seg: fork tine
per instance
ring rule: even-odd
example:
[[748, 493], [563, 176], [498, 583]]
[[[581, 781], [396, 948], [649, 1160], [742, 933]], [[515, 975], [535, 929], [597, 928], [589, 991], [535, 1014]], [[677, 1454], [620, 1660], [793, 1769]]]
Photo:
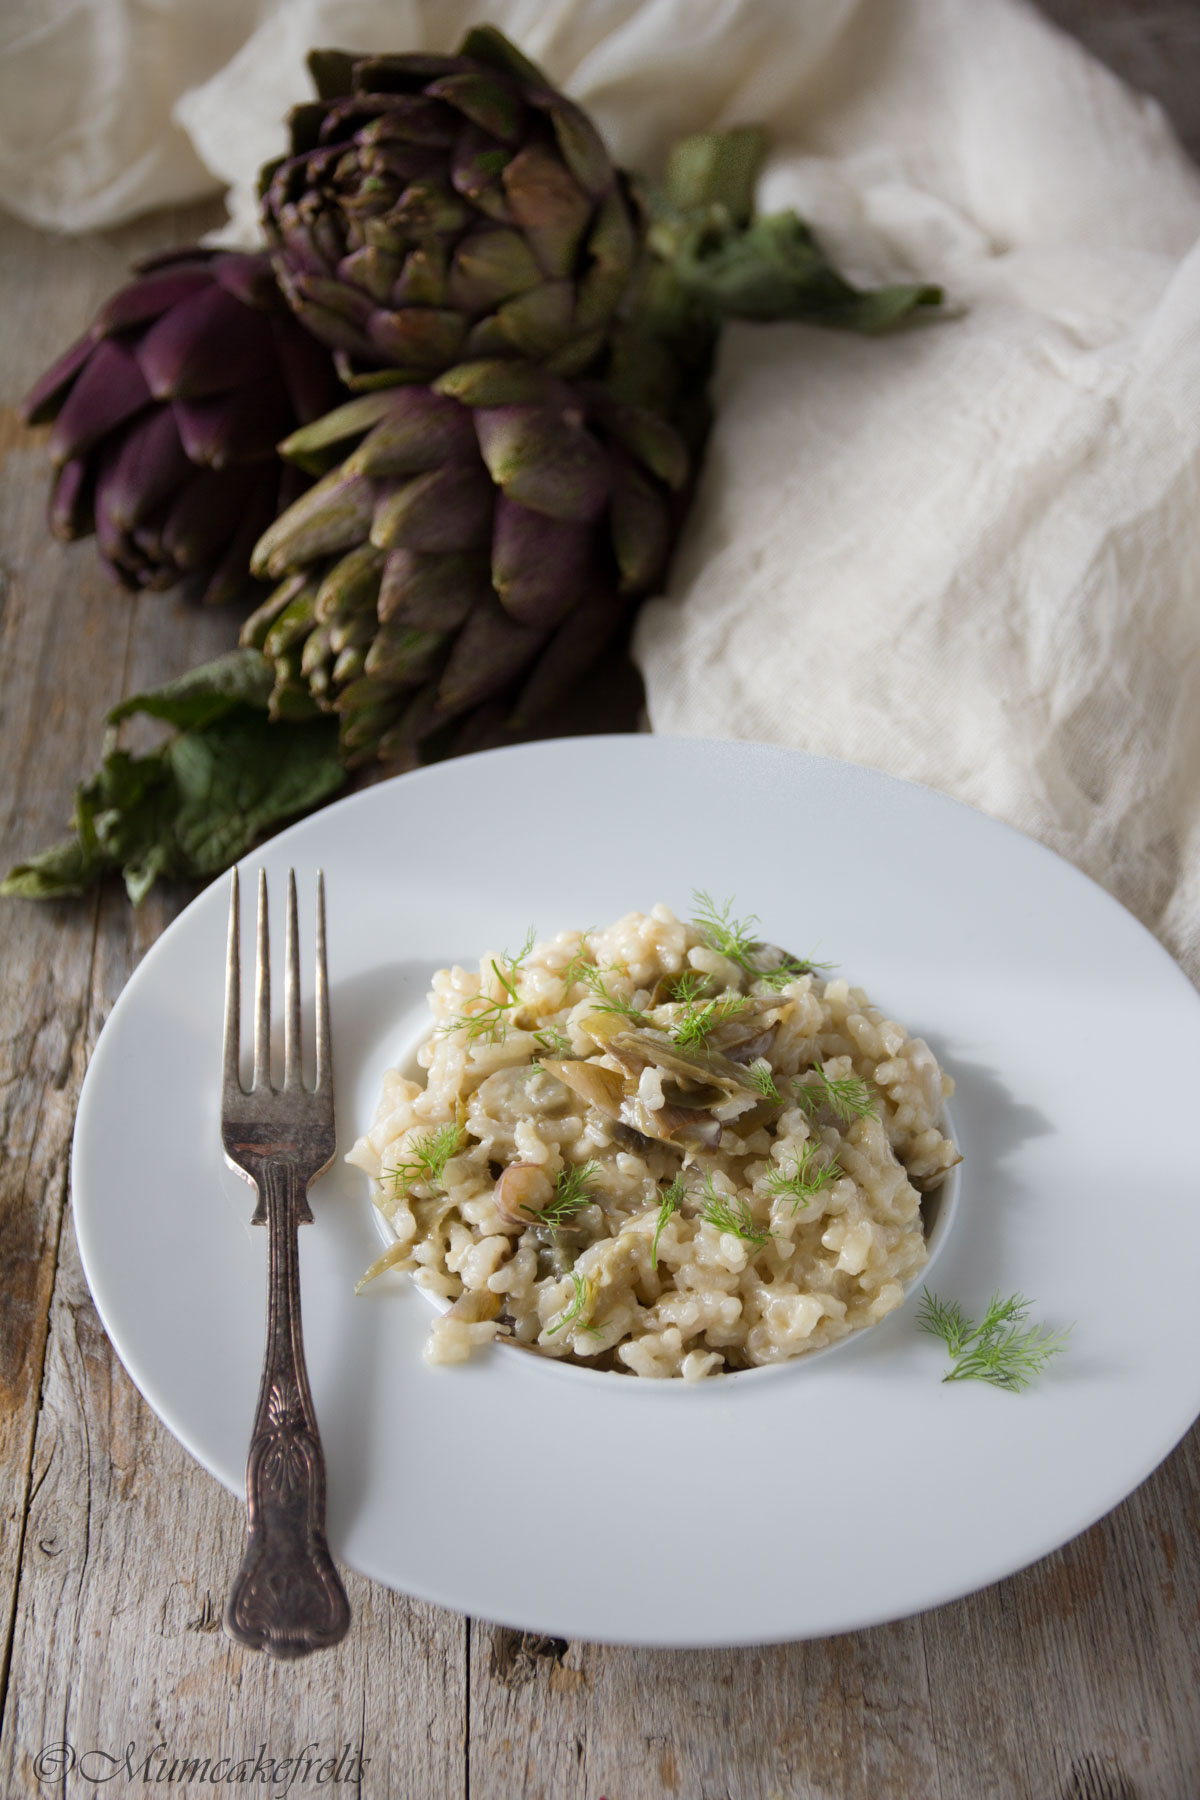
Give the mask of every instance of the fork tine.
[[253, 1088], [269, 1090], [271, 1085], [271, 1005], [269, 940], [266, 872], [260, 868], [258, 890], [256, 977], [256, 1013]]
[[285, 1090], [302, 1086], [301, 1010], [297, 898], [294, 869], [289, 869], [288, 878], [285, 939], [284, 1084]]
[[236, 865], [232, 872], [227, 957], [227, 973], [223, 1057], [223, 1087], [225, 1106], [236, 1095], [242, 1093], [240, 1075], [240, 908], [238, 871]]
[[315, 1008], [316, 1020], [316, 1091], [328, 1091], [332, 1077], [331, 1034], [326, 948], [325, 899], [323, 872], [318, 870], [316, 912], [316, 934]]

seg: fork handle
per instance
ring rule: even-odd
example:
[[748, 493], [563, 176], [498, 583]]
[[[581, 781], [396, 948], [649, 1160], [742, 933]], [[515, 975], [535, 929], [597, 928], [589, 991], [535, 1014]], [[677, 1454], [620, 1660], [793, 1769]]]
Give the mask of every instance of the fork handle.
[[294, 1658], [337, 1643], [347, 1632], [351, 1615], [345, 1590], [328, 1550], [325, 1532], [325, 1465], [306, 1369], [302, 1342], [297, 1228], [302, 1217], [310, 1218], [301, 1172], [294, 1159], [276, 1153], [266, 1160], [259, 1182], [269, 1239], [268, 1316], [266, 1354], [247, 1466], [247, 1546], [225, 1610], [225, 1631], [238, 1642], [280, 1658]]

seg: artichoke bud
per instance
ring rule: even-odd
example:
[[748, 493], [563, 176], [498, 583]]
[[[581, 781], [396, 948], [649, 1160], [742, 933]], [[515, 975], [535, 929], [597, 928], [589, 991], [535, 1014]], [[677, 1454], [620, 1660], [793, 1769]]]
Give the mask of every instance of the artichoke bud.
[[[470, 358], [434, 380], [364, 395], [300, 439], [301, 452], [313, 457], [342, 448], [347, 458], [267, 532], [264, 542], [275, 560], [295, 554], [298, 543], [313, 543], [310, 585], [303, 603], [278, 612], [279, 632], [318, 705], [341, 714], [343, 755], [354, 763], [371, 754], [408, 756], [417, 746], [492, 741], [515, 703], [520, 723], [563, 692], [620, 628], [634, 599], [650, 590], [665, 566], [677, 516], [670, 494], [688, 479], [688, 452], [669, 421], [605, 384], [573, 384], [526, 359]], [[335, 543], [347, 505], [353, 509], [359, 541]], [[311, 609], [306, 639], [295, 642], [306, 606]]]
[[28, 423], [54, 422], [48, 449], [58, 472], [50, 504], [51, 529], [68, 539], [94, 530], [111, 575], [130, 588], [163, 589], [188, 576], [209, 601], [229, 598], [249, 588], [246, 560], [249, 544], [289, 496], [275, 442], [332, 405], [338, 394], [332, 361], [294, 321], [265, 255], [194, 248], [149, 261], [101, 308], [89, 330], [34, 387], [20, 409]]
[[591, 121], [497, 33], [473, 31], [455, 57], [375, 56], [320, 51], [311, 60], [319, 97], [292, 114], [290, 154], [264, 172], [261, 188], [263, 224], [282, 288], [308, 327], [340, 354], [343, 377], [353, 384], [390, 365], [417, 377], [434, 375], [467, 354], [529, 357], [575, 374], [594, 358], [635, 269], [640, 232], [622, 182]]

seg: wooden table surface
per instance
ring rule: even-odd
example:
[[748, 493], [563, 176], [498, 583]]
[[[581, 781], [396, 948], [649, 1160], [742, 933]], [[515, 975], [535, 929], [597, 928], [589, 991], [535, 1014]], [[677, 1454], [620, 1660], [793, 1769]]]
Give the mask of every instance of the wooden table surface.
[[[183, 1758], [249, 1760], [241, 1775], [264, 1793], [261, 1753], [280, 1761], [308, 1749], [290, 1792], [348, 1792], [398, 1800], [884, 1800], [1194, 1800], [1200, 1793], [1200, 1428], [1121, 1507], [1054, 1556], [972, 1597], [905, 1621], [828, 1640], [726, 1652], [621, 1650], [531, 1637], [410, 1600], [352, 1575], [353, 1631], [340, 1648], [295, 1665], [278, 1665], [227, 1642], [218, 1619], [243, 1540], [243, 1507], [190, 1459], [138, 1396], [107, 1342], [80, 1271], [69, 1200], [69, 1141], [81, 1079], [107, 1013], [138, 960], [190, 896], [156, 890], [138, 913], [113, 889], [79, 903], [0, 902], [0, 1258], [5, 1292], [0, 1321], [0, 1553], [5, 1611], [0, 1795], [117, 1793], [180, 1784]], [[231, 644], [237, 622], [157, 595], [135, 602], [105, 584], [90, 543], [64, 549], [44, 529], [45, 435], [21, 430], [11, 403], [119, 282], [131, 257], [187, 239], [218, 216], [210, 206], [71, 242], [0, 222], [0, 769], [0, 856], [4, 867], [62, 833], [75, 783], [96, 764], [104, 712], [122, 696], [174, 675]], [[1173, 49], [1184, 41], [1200, 71], [1195, 7], [1136, 8]], [[60, 1783], [59, 1745], [98, 1755]], [[971, 1476], [966, 1468], [946, 1508], [971, 1509]], [[1049, 9], [1074, 24], [1097, 8], [1059, 0]], [[1163, 88], [1192, 94], [1167, 53]]]

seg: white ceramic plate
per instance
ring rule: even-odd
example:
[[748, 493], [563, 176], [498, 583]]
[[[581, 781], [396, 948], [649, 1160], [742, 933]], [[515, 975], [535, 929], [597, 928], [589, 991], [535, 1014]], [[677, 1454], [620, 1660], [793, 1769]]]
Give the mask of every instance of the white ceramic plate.
[[[939, 1250], [934, 1289], [977, 1310], [994, 1290], [1032, 1295], [1038, 1320], [1074, 1328], [1068, 1350], [1021, 1396], [973, 1383], [942, 1386], [943, 1351], [914, 1325], [915, 1300], [829, 1356], [693, 1386], [600, 1376], [499, 1349], [464, 1367], [429, 1369], [421, 1358], [430, 1309], [402, 1275], [354, 1296], [355, 1280], [380, 1247], [363, 1177], [340, 1164], [312, 1191], [316, 1224], [300, 1234], [308, 1363], [329, 1464], [329, 1539], [355, 1569], [417, 1596], [527, 1629], [586, 1639], [665, 1645], [733, 1644], [818, 1636], [874, 1624], [945, 1602], [1017, 1570], [1087, 1527], [1130, 1492], [1171, 1449], [1200, 1409], [1200, 1216], [1193, 1110], [1200, 1079], [1200, 1003], [1181, 972], [1142, 927], [1088, 879], [1033, 842], [932, 792], [859, 768], [767, 747], [640, 736], [533, 744], [451, 762], [368, 789], [282, 834], [261, 853], [279, 908], [287, 866], [297, 867], [306, 944], [317, 868], [326, 870], [340, 1148], [371, 1120], [383, 1071], [416, 1036], [433, 968], [568, 926], [591, 926], [662, 899], [686, 914], [694, 887], [734, 895], [773, 941], [836, 960], [888, 1011], [927, 1038], [958, 1080], [953, 1119], [965, 1157], [960, 1204]], [[85, 1080], [74, 1144], [74, 1208], [83, 1261], [102, 1319], [132, 1379], [180, 1441], [227, 1486], [240, 1492], [263, 1343], [266, 1233], [250, 1230], [251, 1195], [221, 1158], [217, 1125], [227, 883], [204, 892], [150, 952], [113, 1009]]]

